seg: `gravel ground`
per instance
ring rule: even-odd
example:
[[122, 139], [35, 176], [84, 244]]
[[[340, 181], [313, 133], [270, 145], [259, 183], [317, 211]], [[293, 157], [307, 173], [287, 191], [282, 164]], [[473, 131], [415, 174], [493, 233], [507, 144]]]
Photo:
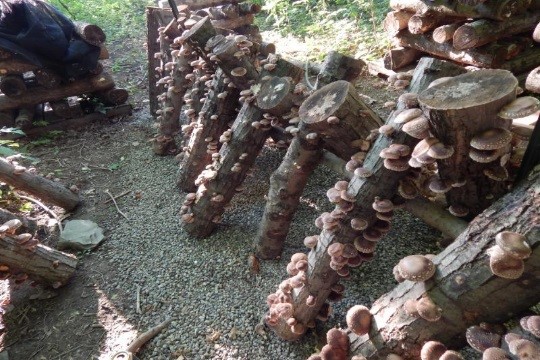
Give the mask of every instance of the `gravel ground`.
[[[281, 260], [262, 262], [259, 275], [251, 274], [247, 261], [262, 213], [270, 174], [279, 164], [284, 151], [265, 147], [255, 166], [254, 176], [247, 179], [245, 192], [235, 198], [231, 209], [226, 213], [222, 226], [209, 238], [202, 240], [193, 239], [181, 229], [177, 215], [184, 196], [174, 187], [177, 165], [173, 159], [156, 157], [145, 147], [135, 147], [123, 164], [117, 182], [125, 187], [139, 190], [143, 194], [140, 199], [127, 198], [122, 201], [122, 209], [130, 220], [121, 219], [112, 208], [108, 221], [100, 225], [109, 230], [107, 240], [94, 254], [109, 265], [105, 285], [100, 290], [115, 308], [115, 319], [109, 327], [104, 351], [100, 359], [108, 359], [107, 354], [119, 350], [135, 336], [134, 325], [143, 331], [168, 318], [173, 321], [167, 330], [158, 335], [140, 355], [140, 359], [305, 359], [314, 351], [319, 339], [330, 326], [344, 326], [344, 313], [354, 304], [369, 304], [396, 284], [392, 276], [392, 268], [402, 256], [417, 253], [428, 253], [434, 251], [438, 234], [418, 220], [399, 212], [395, 219], [393, 229], [380, 244], [377, 256], [373, 262], [354, 271], [351, 280], [347, 281], [346, 297], [334, 305], [334, 314], [326, 325], [318, 327], [301, 341], [293, 343], [283, 342], [271, 333], [259, 334], [253, 330], [266, 310], [265, 299], [286, 276], [285, 267], [293, 252], [306, 251], [302, 244], [303, 237], [316, 233], [313, 220], [330, 206], [324, 193], [337, 179], [335, 174], [321, 166], [312, 177], [303, 197]], [[142, 314], [136, 312], [135, 293], [139, 285]], [[122, 329], [115, 328], [119, 322], [124, 324]]]

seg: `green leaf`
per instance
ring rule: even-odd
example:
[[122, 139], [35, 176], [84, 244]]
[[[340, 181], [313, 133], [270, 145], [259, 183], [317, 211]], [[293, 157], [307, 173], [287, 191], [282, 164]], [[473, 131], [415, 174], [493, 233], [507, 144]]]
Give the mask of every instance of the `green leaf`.
[[11, 156], [19, 154], [19, 153], [15, 151], [8, 147], [0, 145], [0, 156], [4, 157]]
[[118, 163], [113, 163], [109, 165], [108, 168], [108, 169], [112, 171], [116, 170], [120, 168], [120, 164]]

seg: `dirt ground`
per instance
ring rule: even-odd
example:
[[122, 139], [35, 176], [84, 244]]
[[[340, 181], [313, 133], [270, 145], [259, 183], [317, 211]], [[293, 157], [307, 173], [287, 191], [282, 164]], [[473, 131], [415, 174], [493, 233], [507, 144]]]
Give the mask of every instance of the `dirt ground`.
[[[32, 360], [103, 359], [103, 350], [111, 340], [131, 339], [136, 331], [144, 331], [125, 318], [120, 317], [115, 309], [133, 301], [133, 293], [120, 292], [110, 297], [102, 296], [102, 287], [113, 264], [103, 261], [99, 255], [102, 250], [98, 249], [92, 252], [78, 253], [79, 266], [74, 277], [66, 287], [56, 290], [32, 287], [27, 284], [15, 285], [4, 280], [0, 285], [2, 319], [0, 360]], [[152, 137], [152, 119], [149, 113], [144, 67], [139, 64], [112, 74], [119, 84], [133, 83], [133, 79], [144, 79], [132, 91], [130, 101], [134, 108], [133, 116], [115, 118], [106, 123], [96, 124], [84, 129], [68, 132], [55, 139], [51, 144], [35, 147], [31, 154], [40, 159], [39, 171], [44, 174], [53, 173], [66, 185], [76, 185], [85, 203], [68, 219], [89, 217], [104, 229], [113, 228], [117, 221], [121, 221], [111, 203], [105, 203], [108, 199], [105, 189], [116, 195], [130, 190], [126, 197], [137, 198], [137, 184], [121, 183], [123, 169], [122, 163], [134, 148], [144, 147], [151, 151], [148, 140]], [[359, 90], [374, 109], [384, 116], [389, 111], [382, 105], [387, 101], [395, 99], [397, 94], [386, 87], [386, 83], [380, 79], [364, 76], [358, 83]], [[50, 225], [47, 231], [41, 231], [40, 236], [44, 245], [55, 246], [57, 234], [50, 216], [36, 206], [30, 215]], [[53, 208], [60, 215], [63, 209]], [[182, 359], [181, 353], [175, 358]], [[164, 161], [158, 157], [155, 161]]]

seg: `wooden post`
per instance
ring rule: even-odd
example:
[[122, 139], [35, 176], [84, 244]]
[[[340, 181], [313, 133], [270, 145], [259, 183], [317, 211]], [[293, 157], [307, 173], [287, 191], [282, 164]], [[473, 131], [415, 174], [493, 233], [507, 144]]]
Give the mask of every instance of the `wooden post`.
[[[494, 204], [470, 223], [468, 227], [455, 241], [433, 259], [437, 269], [434, 277], [426, 282], [405, 281], [377, 300], [371, 308], [372, 319], [369, 334], [364, 336], [349, 335], [351, 352], [356, 355], [363, 355], [369, 360], [379, 359], [390, 353], [395, 353], [407, 359], [418, 359], [421, 345], [429, 340], [439, 341], [450, 347], [460, 348], [464, 343], [464, 334], [467, 328], [482, 321], [490, 323], [502, 323], [514, 315], [526, 310], [540, 301], [538, 289], [540, 276], [540, 173], [538, 168], [535, 173], [531, 175], [519, 186]], [[524, 274], [514, 281], [493, 275], [490, 269], [487, 250], [495, 245], [495, 235], [503, 231], [512, 231], [525, 235], [533, 253], [525, 262]], [[418, 299], [426, 295], [443, 311], [440, 320], [432, 322], [405, 314], [404, 307], [405, 301]]]

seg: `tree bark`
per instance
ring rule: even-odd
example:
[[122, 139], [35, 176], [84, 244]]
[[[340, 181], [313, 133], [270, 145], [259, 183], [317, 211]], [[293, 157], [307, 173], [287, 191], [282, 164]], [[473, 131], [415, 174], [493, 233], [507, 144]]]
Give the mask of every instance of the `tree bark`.
[[[399, 180], [405, 176], [407, 172], [396, 172], [386, 169], [383, 165], [383, 160], [379, 155], [380, 151], [394, 143], [413, 145], [417, 142], [400, 130], [399, 125], [394, 123], [395, 116], [405, 109], [405, 105], [400, 103], [397, 110], [390, 115], [387, 124], [397, 127], [391, 137], [379, 136], [368, 152], [363, 167], [370, 170], [374, 174], [367, 178], [354, 177], [349, 183], [346, 193], [350, 196], [355, 198], [353, 210], [348, 212], [344, 219], [338, 221], [339, 225], [333, 230], [323, 230], [319, 237], [318, 244], [308, 255], [308, 267], [305, 285], [292, 295], [293, 315], [297, 322], [306, 325], [312, 323], [325, 303], [335, 284], [339, 281], [340, 277], [337, 272], [330, 267], [331, 259], [327, 252], [328, 247], [332, 244], [339, 242], [343, 244], [353, 244], [355, 238], [362, 236], [362, 232], [352, 229], [349, 225], [352, 218], [364, 218], [370, 226], [374, 224], [376, 219], [372, 204], [376, 195], [382, 199], [392, 199], [396, 193]], [[419, 85], [425, 85], [440, 77], [451, 76], [461, 73], [463, 69], [453, 64], [436, 59], [426, 60], [422, 59], [414, 74], [412, 84]], [[282, 319], [275, 325], [269, 325], [279, 337], [288, 340], [296, 340], [303, 334], [293, 333], [289, 325]], [[308, 306], [305, 302], [310, 295], [314, 297], [313, 303]], [[423, 88], [412, 87], [410, 91], [417, 92]], [[363, 258], [369, 258], [369, 254], [360, 254]], [[426, 78], [420, 81], [419, 77]]]
[[363, 60], [350, 57], [331, 50], [326, 56], [317, 78], [317, 83], [322, 82], [325, 85], [315, 85], [318, 88], [335, 81], [342, 80], [353, 82], [356, 80], [362, 71], [366, 64]]
[[459, 27], [463, 25], [461, 22], [456, 22], [452, 24], [450, 24], [442, 25], [434, 29], [433, 32], [432, 36], [434, 41], [438, 43], [443, 43], [448, 42], [452, 40], [455, 32]]
[[407, 28], [409, 20], [414, 14], [404, 11], [391, 11], [387, 13], [387, 14], [383, 23], [383, 28], [387, 33], [390, 38], [396, 35], [402, 30]]
[[20, 96], [26, 92], [27, 88], [26, 84], [22, 76], [18, 75], [8, 75], [1, 78], [0, 83], [0, 92], [9, 97], [16, 97]]
[[540, 116], [536, 123], [530, 138], [530, 141], [525, 153], [519, 170], [516, 176], [516, 181], [522, 181], [529, 173], [533, 168], [540, 164]]
[[0, 253], [1, 263], [9, 268], [8, 272], [12, 275], [23, 273], [27, 275], [32, 280], [49, 285], [55, 288], [65, 285], [75, 272], [78, 260], [75, 256], [50, 248], [41, 244], [37, 244], [33, 250], [29, 250], [20, 245], [16, 235], [9, 235], [4, 233], [0, 235]]
[[75, 32], [85, 41], [90, 44], [98, 47], [104, 43], [106, 39], [106, 35], [100, 27], [96, 25], [76, 21], [74, 22], [75, 28]]
[[67, 99], [62, 100], [50, 102], [50, 105], [54, 114], [61, 118], [67, 119], [72, 118], [79, 117], [83, 115], [83, 111], [80, 104], [77, 100]]
[[540, 66], [531, 71], [527, 77], [525, 84], [525, 88], [529, 91], [538, 94], [540, 94]]
[[284, 77], [276, 77], [274, 76], [267, 80], [261, 82], [260, 89], [257, 95], [257, 106], [264, 111], [277, 116], [281, 116], [290, 111], [293, 106], [298, 106], [302, 103], [303, 95], [294, 93], [294, 88], [296, 83], [292, 80]]
[[232, 82], [238, 89], [243, 90], [247, 89], [259, 78], [259, 74], [250, 58], [246, 56], [242, 55], [240, 57], [236, 56], [240, 50], [236, 43], [233, 39], [229, 40], [225, 39], [224, 41], [219, 42], [216, 46], [211, 49], [213, 55], [217, 57], [219, 61], [219, 66], [230, 79]]
[[422, 56], [422, 52], [416, 49], [408, 47], [400, 47], [389, 50], [385, 55], [383, 59], [384, 64], [385, 68], [392, 70], [397, 70], [402, 68], [411, 64], [417, 60]]
[[27, 171], [19, 173], [18, 169], [7, 161], [0, 158], [0, 179], [18, 189], [22, 190], [38, 197], [45, 201], [64, 208], [67, 210], [73, 210], [80, 202], [79, 196], [57, 183], [49, 180], [40, 176], [35, 175]]
[[19, 228], [19, 232], [30, 233], [34, 234], [38, 228], [37, 221], [33, 219], [29, 218], [25, 216], [19, 216], [12, 213], [4, 209], [0, 208], [0, 224], [3, 224], [10, 220], [18, 220], [22, 222], [22, 226]]
[[[460, 347], [465, 343], [463, 335], [468, 327], [481, 321], [492, 323], [502, 323], [514, 314], [519, 313], [538, 303], [540, 299], [538, 290], [540, 275], [540, 173], [538, 168], [529, 178], [471, 222], [466, 230], [447, 248], [432, 260], [438, 268], [435, 277], [426, 282], [417, 282], [405, 281], [375, 302], [370, 310], [373, 315], [371, 329], [368, 335], [359, 337], [350, 333], [351, 353], [364, 355], [369, 360], [379, 359], [389, 353], [395, 353], [407, 359], [419, 359], [419, 350], [423, 343], [429, 340], [437, 340], [450, 347]], [[514, 231], [526, 236], [529, 244], [533, 250], [531, 257], [525, 260], [525, 273], [517, 280], [504, 279], [493, 275], [489, 268], [486, 251], [495, 244], [495, 235], [502, 231]], [[426, 295], [443, 310], [441, 319], [435, 322], [429, 322], [422, 319], [409, 316], [404, 312], [404, 301], [421, 298]]]
[[16, 98], [11, 98], [4, 95], [0, 95], [0, 110], [14, 109], [26, 106], [33, 106], [40, 103], [51, 101], [55, 101], [63, 99], [67, 97], [81, 94], [107, 90], [113, 88], [115, 84], [111, 76], [104, 72], [103, 74], [80, 79], [75, 82], [63, 85], [57, 88], [52, 89], [36, 88], [28, 89], [24, 94], [19, 96]]
[[230, 19], [216, 20], [212, 20], [212, 25], [217, 28], [222, 29], [234, 30], [243, 26], [249, 25], [254, 23], [254, 14], [247, 14], [240, 17]]
[[466, 180], [466, 185], [458, 187], [454, 187], [445, 194], [449, 206], [460, 206], [469, 209], [469, 215], [474, 216], [480, 213], [506, 192], [504, 181], [494, 181], [484, 175], [484, 171], [494, 165], [479, 163], [469, 157], [471, 139], [483, 131], [494, 128], [511, 129], [509, 121], [498, 117], [497, 114], [502, 107], [515, 99], [518, 81], [510, 72], [503, 70], [480, 70], [458, 76], [442, 84], [430, 88], [419, 94], [419, 101], [425, 115], [429, 118], [430, 130], [436, 138], [444, 144], [453, 146], [455, 152], [450, 158], [437, 161], [438, 167], [438, 174], [441, 180], [452, 184]]
[[59, 86], [62, 82], [62, 77], [51, 70], [46, 68], [41, 68], [33, 71], [35, 77], [38, 84], [47, 88], [54, 88]]
[[127, 90], [122, 88], [115, 88], [117, 87], [104, 91], [99, 92], [94, 94], [99, 99], [106, 105], [111, 106], [115, 106], [123, 104], [128, 100], [129, 94]]
[[539, 65], [540, 59], [540, 47], [532, 47], [521, 53], [515, 57], [510, 60], [504, 63], [499, 67], [502, 69], [508, 70], [515, 74], [520, 74], [531, 70], [535, 68]]
[[276, 59], [272, 64], [276, 66], [271, 69], [266, 69], [262, 67], [259, 78], [261, 79], [266, 76], [277, 77], [290, 77], [295, 84], [303, 81], [304, 77], [304, 70], [301, 66], [296, 65], [289, 61], [284, 59], [279, 55], [271, 55], [272, 58]]
[[478, 47], [492, 42], [500, 38], [531, 31], [540, 20], [540, 12], [528, 13], [521, 16], [513, 17], [505, 21], [495, 21], [486, 19], [482, 19], [462, 25], [455, 32], [453, 38], [453, 47], [457, 50], [463, 50]]

